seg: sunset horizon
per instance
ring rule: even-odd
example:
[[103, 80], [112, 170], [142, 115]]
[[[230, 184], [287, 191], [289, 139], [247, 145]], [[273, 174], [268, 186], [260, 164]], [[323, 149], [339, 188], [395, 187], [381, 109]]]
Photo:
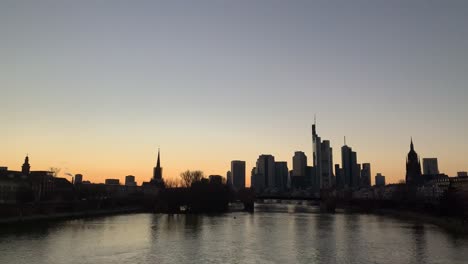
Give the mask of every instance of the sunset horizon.
[[[18, 160], [9, 164], [0, 164], [12, 170], [20, 170], [22, 164], [26, 155], [29, 156], [32, 169], [37, 170], [48, 170], [51, 168], [55, 168], [59, 169], [59, 176], [71, 178], [71, 175], [78, 174], [82, 174], [86, 180], [96, 183], [104, 183], [105, 179], [111, 178], [123, 180], [126, 175], [134, 175], [138, 184], [149, 181], [153, 175], [152, 170], [156, 163], [157, 151], [157, 146], [148, 158], [141, 156], [145, 163], [135, 167], [125, 166], [139, 160], [140, 156], [124, 155], [119, 156], [121, 162], [117, 162], [117, 166], [112, 166], [106, 165], [89, 168], [85, 166], [71, 166], [72, 162], [67, 161], [63, 161], [56, 163], [51, 163], [39, 155], [29, 152], [22, 156], [17, 156]], [[245, 160], [247, 164], [247, 172], [255, 166], [255, 162], [258, 156], [262, 154], [270, 154], [274, 156], [277, 161], [286, 161], [289, 168], [292, 168], [292, 158], [295, 151], [303, 151], [307, 156], [309, 165], [311, 165], [312, 149], [311, 145], [309, 150], [305, 148], [291, 149], [289, 156], [283, 153], [265, 152], [258, 151], [257, 154], [252, 153], [250, 159], [231, 155], [231, 158], [224, 161], [218, 159], [213, 162], [217, 155], [209, 156], [213, 158], [205, 160], [201, 157], [197, 157], [196, 150], [192, 150], [193, 156], [189, 157], [185, 162], [188, 165], [176, 165], [185, 163], [183, 162], [177, 163], [177, 152], [169, 148], [161, 150], [163, 172], [164, 178], [178, 179], [180, 174], [184, 171], [189, 170], [199, 170], [203, 171], [206, 177], [210, 175], [220, 175], [226, 179], [226, 172], [230, 170], [230, 164], [232, 160]], [[391, 160], [395, 161], [400, 158], [400, 162], [392, 166], [385, 166], [375, 158], [367, 160], [363, 160], [360, 156], [366, 156], [364, 152], [359, 151], [360, 147], [349, 144], [353, 149], [358, 151], [359, 163], [371, 163], [373, 171], [372, 180], [376, 173], [380, 173], [386, 177], [388, 183], [397, 183], [405, 180], [405, 169], [406, 155], [409, 150], [409, 140], [414, 137], [410, 137], [404, 146], [400, 146], [396, 149], [405, 149], [402, 153], [401, 157], [391, 157], [386, 156], [380, 160]], [[456, 176], [458, 172], [467, 170], [461, 165], [464, 163], [456, 164], [461, 166], [448, 169], [445, 166], [446, 162], [434, 151], [435, 155], [427, 155], [419, 150], [424, 149], [415, 137], [415, 147], [421, 158], [438, 158], [440, 171], [450, 176]], [[340, 149], [342, 145], [336, 147], [332, 145], [333, 149], [333, 156], [338, 158], [333, 162], [341, 165], [341, 156]], [[102, 160], [103, 164], [107, 164], [104, 160], [109, 157], [105, 154], [101, 157], [96, 155], [96, 159]], [[246, 175], [246, 185], [250, 187], [250, 175]], [[49, 160], [59, 160], [57, 157], [53, 157]], [[282, 159], [277, 157], [289, 157], [286, 159]], [[91, 162], [91, 160], [85, 160], [86, 163]], [[143, 153], [148, 153], [147, 149]]]
[[276, 0], [138, 0], [92, 0], [62, 1], [0, 0], [0, 152], [0, 263], [74, 264], [171, 263], [314, 263], [363, 264], [468, 263], [468, 12], [468, 1]]

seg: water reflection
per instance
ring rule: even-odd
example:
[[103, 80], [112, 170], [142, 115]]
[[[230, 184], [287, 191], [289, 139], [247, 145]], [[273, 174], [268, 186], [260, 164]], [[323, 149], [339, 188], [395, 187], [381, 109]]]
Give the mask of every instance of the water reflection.
[[414, 242], [414, 252], [415, 252], [414, 256], [413, 263], [425, 263], [427, 262], [426, 258], [426, 254], [425, 250], [427, 245], [426, 244], [425, 230], [424, 225], [416, 224], [412, 226], [412, 232], [411, 232]]
[[335, 222], [336, 216], [329, 214], [321, 214], [317, 216], [314, 229], [316, 230], [318, 239], [315, 244], [317, 249], [318, 254], [317, 259], [319, 263], [332, 262], [336, 263], [336, 246], [337, 242], [336, 237]]
[[95, 218], [30, 225], [0, 227], [0, 263], [143, 263], [393, 263], [466, 263], [468, 244], [467, 238], [448, 234], [436, 227], [381, 216], [339, 213], [335, 214], [320, 214], [318, 209], [307, 204], [283, 203], [285, 204], [257, 204], [255, 213], [238, 213], [214, 215], [185, 215], [141, 214]]

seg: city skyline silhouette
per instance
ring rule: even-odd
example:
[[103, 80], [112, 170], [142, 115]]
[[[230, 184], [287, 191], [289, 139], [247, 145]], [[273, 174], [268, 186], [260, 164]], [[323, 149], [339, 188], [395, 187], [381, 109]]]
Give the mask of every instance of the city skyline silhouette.
[[0, 210], [0, 263], [60, 264], [65, 263], [323, 263], [354, 264], [437, 263], [468, 264], [468, 121], [468, 1], [276, 0], [148, 0], [138, 1], [114, 0], [36, 1], [0, 0]]
[[164, 149], [165, 174], [173, 178], [186, 169], [198, 169], [210, 174], [226, 174], [231, 160], [244, 159], [250, 169], [259, 154], [266, 153], [290, 163], [294, 151], [304, 151], [310, 163], [312, 153], [310, 127], [316, 113], [320, 135], [330, 140], [334, 157], [339, 157], [343, 135], [358, 154], [359, 161], [373, 163], [373, 170], [386, 176], [388, 182], [397, 182], [405, 176], [404, 163], [409, 137], [413, 135], [420, 157], [437, 157], [441, 168], [448, 176], [467, 169], [468, 143], [465, 136], [468, 92], [466, 88], [468, 67], [466, 47], [468, 42], [466, 2], [427, 3], [423, 2], [345, 3], [339, 7], [331, 3], [311, 3], [306, 1], [234, 3], [198, 1], [196, 6], [157, 2], [151, 3], [112, 4], [100, 1], [96, 3], [0, 3], [0, 32], [4, 41], [0, 48], [0, 82], [3, 99], [0, 121], [9, 128], [0, 131], [0, 166], [17, 167], [27, 151], [34, 159], [33, 165], [35, 169], [62, 168], [62, 172], [80, 173], [93, 181], [102, 182], [107, 178], [135, 175], [140, 182], [151, 177], [156, 147]]
[[[141, 184], [145, 182], [157, 180], [160, 181], [164, 179], [169, 179], [170, 181], [179, 179], [180, 174], [184, 171], [180, 171], [177, 175], [167, 175], [163, 179], [160, 157], [160, 149], [158, 146], [156, 166], [153, 169], [152, 176], [148, 178], [135, 177], [133, 174], [127, 174], [132, 177], [138, 179], [136, 182]], [[414, 151], [413, 139], [411, 136], [410, 147], [410, 153], [414, 153], [413, 156], [414, 162], [418, 162], [419, 170], [422, 170], [422, 161], [425, 159], [434, 160], [437, 165], [438, 163], [438, 158], [423, 158]], [[73, 174], [69, 172], [67, 167], [66, 171], [62, 171], [62, 168], [52, 167], [48, 167], [46, 170], [63, 177], [67, 176], [73, 178]], [[331, 166], [336, 168], [331, 170], [331, 177], [336, 178], [338, 174], [336, 166], [343, 166], [342, 156], [342, 154], [333, 160]], [[406, 174], [395, 182], [386, 180], [386, 184], [400, 183], [408, 181], [408, 168], [406, 168]], [[294, 156], [290, 156], [292, 161], [287, 161], [275, 160], [286, 164], [287, 168], [291, 169], [292, 172], [294, 160]], [[24, 171], [26, 165], [28, 172], [30, 169], [29, 158], [29, 154], [26, 153], [25, 162], [22, 166], [22, 171]], [[252, 183], [250, 177], [244, 175], [244, 186], [251, 187]], [[311, 155], [309, 159], [307, 155], [305, 157], [306, 165], [313, 166], [314, 162]], [[228, 174], [232, 172], [228, 169], [227, 174], [221, 176], [222, 173], [215, 174], [217, 173], [205, 174], [208, 175], [219, 175], [226, 180]], [[366, 164], [371, 164], [369, 163], [358, 159], [355, 161], [360, 166]], [[369, 175], [370, 179], [369, 184], [375, 185], [374, 175]], [[93, 181], [93, 178], [88, 178], [85, 180], [97, 183], [101, 183], [105, 181]], [[460, 168], [454, 175], [447, 175], [449, 176], [456, 176], [460, 172], [466, 172]], [[123, 175], [115, 175], [110, 178], [123, 178]], [[343, 147], [349, 147], [346, 143], [346, 137], [344, 137]], [[440, 173], [447, 176], [443, 168]], [[375, 175], [381, 175], [381, 172], [376, 172]], [[247, 163], [255, 164], [255, 163], [247, 160]], [[244, 171], [247, 171], [245, 165], [244, 166]], [[294, 151], [302, 153], [306, 154], [301, 151]], [[422, 171], [419, 171], [419, 175], [421, 175]], [[241, 162], [246, 163], [246, 161], [242, 161]], [[405, 161], [408, 162], [409, 158]], [[263, 156], [264, 154], [258, 154]], [[272, 157], [275, 157], [274, 153]], [[438, 170], [436, 174], [439, 174]], [[230, 162], [237, 161], [234, 160]], [[81, 175], [81, 173], [76, 173]]]

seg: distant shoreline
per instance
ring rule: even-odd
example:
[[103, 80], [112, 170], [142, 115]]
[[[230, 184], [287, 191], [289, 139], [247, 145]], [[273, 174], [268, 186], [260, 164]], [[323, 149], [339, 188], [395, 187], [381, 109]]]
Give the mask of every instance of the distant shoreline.
[[[388, 217], [392, 217], [403, 220], [413, 221], [425, 224], [432, 224], [441, 228], [449, 232], [464, 235], [468, 235], [468, 225], [464, 224], [461, 219], [433, 215], [426, 213], [411, 211], [405, 209], [401, 210], [391, 209], [373, 209], [368, 211], [364, 211], [359, 208], [353, 207], [339, 206], [338, 209], [346, 214], [351, 214], [355, 213], [360, 214], [371, 214]], [[90, 217], [106, 216], [139, 213], [149, 212], [141, 207], [125, 207], [123, 208], [91, 210], [76, 212], [32, 215], [21, 217], [20, 216], [5, 218], [0, 218], [0, 224], [13, 224], [30, 223], [36, 221], [51, 221], [71, 219], [78, 219]], [[236, 209], [232, 210], [232, 208], [225, 213], [232, 213], [242, 211], [244, 210]]]
[[25, 216], [18, 216], [6, 218], [0, 218], [0, 224], [6, 224], [29, 223], [35, 221], [43, 221], [48, 220], [55, 221], [53, 220], [72, 219], [76, 219], [89, 217], [102, 216], [124, 214], [141, 213], [146, 211], [139, 207], [126, 207], [124, 208], [110, 209], [90, 210], [78, 212], [57, 213], [51, 214], [41, 214]]
[[402, 220], [407, 220], [416, 222], [424, 224], [431, 224], [439, 227], [449, 232], [464, 235], [468, 235], [468, 226], [465, 222], [464, 224], [462, 219], [457, 218], [440, 216], [428, 213], [412, 211], [408, 209], [380, 209], [378, 208], [365, 211], [358, 208], [343, 207], [339, 207], [345, 213], [373, 214], [381, 216], [390, 217], [396, 218]]
[[380, 209], [379, 209], [374, 212], [379, 215], [390, 216], [401, 219], [405, 219], [418, 222], [432, 224], [453, 233], [468, 235], [468, 225], [464, 224], [462, 220], [458, 218], [439, 216], [429, 214], [405, 210]]

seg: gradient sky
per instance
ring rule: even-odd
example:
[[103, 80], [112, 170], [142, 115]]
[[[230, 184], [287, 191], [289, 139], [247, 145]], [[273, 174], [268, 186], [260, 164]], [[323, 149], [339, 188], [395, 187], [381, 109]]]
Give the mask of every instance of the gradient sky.
[[25, 155], [29, 153], [32, 169], [37, 171], [59, 166], [63, 172], [83, 174], [86, 181], [102, 182], [107, 178], [122, 178], [131, 173], [140, 182], [150, 180], [159, 145], [164, 177], [176, 177], [185, 169], [201, 169], [207, 174], [226, 174], [233, 159], [247, 160], [247, 183], [258, 154], [273, 154], [277, 160], [286, 160], [291, 170], [293, 151], [300, 150], [312, 157], [311, 124], [316, 113], [319, 136], [331, 140], [335, 163], [341, 163], [340, 149], [346, 134], [348, 145], [358, 152], [358, 161], [372, 163], [372, 176], [379, 172], [388, 177], [386, 182], [397, 182], [405, 176], [405, 161], [411, 135], [420, 157], [438, 157], [440, 170], [452, 176], [458, 171], [468, 170], [468, 1], [241, 1], [214, 0], [210, 1], [0, 1], [0, 124], [0, 164], [19, 171]]

